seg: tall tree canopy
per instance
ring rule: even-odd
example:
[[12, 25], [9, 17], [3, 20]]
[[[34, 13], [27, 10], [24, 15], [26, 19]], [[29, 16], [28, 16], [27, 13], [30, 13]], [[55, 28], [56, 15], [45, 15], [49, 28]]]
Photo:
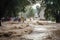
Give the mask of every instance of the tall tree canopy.
[[0, 0], [0, 15], [1, 13], [0, 18], [2, 17], [9, 16], [16, 16], [19, 11], [24, 11], [24, 7], [29, 4], [29, 1], [27, 0]]
[[0, 0], [0, 26], [1, 24], [1, 18], [4, 17], [14, 17], [18, 15], [17, 13], [21, 11], [24, 11], [25, 6], [31, 3], [27, 0]]
[[60, 15], [60, 0], [44, 0], [46, 5], [45, 15], [46, 19], [51, 20], [56, 20], [56, 22], [60, 22], [60, 17], [59, 19]]

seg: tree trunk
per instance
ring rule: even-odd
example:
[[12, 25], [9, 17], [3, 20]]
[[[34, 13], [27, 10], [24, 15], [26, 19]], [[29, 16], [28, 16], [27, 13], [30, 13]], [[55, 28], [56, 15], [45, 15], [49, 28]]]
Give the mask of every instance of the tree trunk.
[[56, 18], [56, 23], [60, 23], [60, 15], [57, 15]]
[[1, 20], [0, 22], [0, 27], [1, 25]]
[[1, 18], [0, 20], [0, 27], [1, 25]]
[[56, 23], [60, 23], [60, 20], [56, 20]]

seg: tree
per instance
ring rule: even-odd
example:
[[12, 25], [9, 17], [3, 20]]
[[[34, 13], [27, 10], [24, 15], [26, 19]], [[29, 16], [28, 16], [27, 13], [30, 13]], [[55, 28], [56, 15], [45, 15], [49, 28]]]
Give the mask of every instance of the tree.
[[14, 17], [18, 15], [17, 13], [21, 11], [24, 11], [25, 6], [30, 4], [28, 0], [0, 0], [0, 27], [1, 25], [1, 18], [4, 17], [10, 17], [14, 16]]
[[27, 16], [28, 18], [33, 17], [34, 17], [34, 15], [32, 7], [31, 7], [27, 10], [29, 10]]
[[46, 19], [51, 20], [56, 20], [57, 23], [60, 23], [60, 17], [59, 19], [60, 15], [60, 0], [44, 0], [46, 5], [45, 15]]
[[26, 12], [25, 11], [26, 17], [27, 18], [34, 17], [34, 14], [32, 6], [30, 6], [32, 5], [28, 6], [25, 8]]

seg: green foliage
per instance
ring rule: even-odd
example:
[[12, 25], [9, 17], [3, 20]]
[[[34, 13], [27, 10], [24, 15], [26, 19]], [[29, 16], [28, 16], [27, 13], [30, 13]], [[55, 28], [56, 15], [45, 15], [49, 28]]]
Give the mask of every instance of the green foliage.
[[[45, 16], [46, 19], [49, 20], [54, 20], [52, 21], [56, 20], [57, 16], [60, 16], [60, 0], [44, 0], [46, 5]], [[58, 12], [59, 10], [59, 14]]]
[[45, 15], [44, 15], [47, 20], [50, 20], [55, 21], [55, 16], [52, 9], [46, 9], [45, 11]]
[[26, 10], [28, 10], [27, 13], [27, 17], [30, 18], [30, 17], [34, 17], [34, 15], [32, 7], [30, 7]]
[[[30, 4], [28, 0], [1, 0], [0, 3], [0, 13], [2, 16], [0, 16], [0, 18], [3, 17], [9, 17], [14, 16], [18, 16], [18, 14], [20, 11], [24, 11], [25, 6]], [[4, 14], [5, 15], [3, 15], [3, 14]]]

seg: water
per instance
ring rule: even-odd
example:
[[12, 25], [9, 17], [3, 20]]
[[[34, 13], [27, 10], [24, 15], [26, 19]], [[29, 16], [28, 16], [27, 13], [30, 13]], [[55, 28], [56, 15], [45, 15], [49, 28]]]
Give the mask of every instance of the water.
[[[0, 38], [0, 40], [4, 39], [3, 40], [60, 40], [60, 24], [57, 25], [56, 23], [55, 24], [51, 24], [51, 22], [49, 22], [50, 24], [47, 24], [47, 25], [39, 25], [37, 24], [35, 25], [35, 24], [33, 24], [33, 22], [36, 23], [36, 21], [38, 21], [38, 20], [31, 20], [29, 24], [33, 28], [33, 32], [30, 34], [23, 35], [21, 39], [20, 37], [13, 37], [11, 38], [9, 37], [9, 38], [4, 38], [4, 37]], [[31, 22], [32, 21], [32, 22]]]
[[[27, 39], [36, 40], [60, 40], [60, 35], [59, 37], [60, 32], [59, 27], [56, 27], [56, 24], [52, 25], [51, 24], [49, 25], [35, 25], [31, 24], [30, 24], [32, 28], [33, 26], [33, 32], [30, 34], [24, 35], [23, 37]], [[59, 31], [58, 32], [58, 30], [59, 30]]]

